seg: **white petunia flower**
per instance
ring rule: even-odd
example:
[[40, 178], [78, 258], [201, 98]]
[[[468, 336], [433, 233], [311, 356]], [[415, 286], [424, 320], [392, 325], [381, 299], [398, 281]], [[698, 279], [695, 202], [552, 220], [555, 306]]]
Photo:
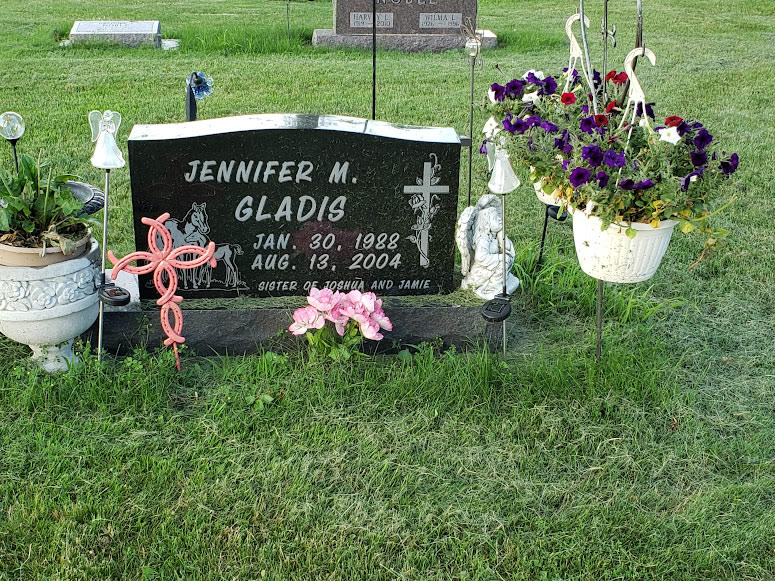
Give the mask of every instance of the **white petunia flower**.
[[482, 131], [486, 135], [487, 139], [493, 136], [502, 130], [502, 124], [497, 121], [494, 117], [490, 117], [490, 118], [485, 124]]
[[535, 74], [536, 77], [542, 80], [546, 77], [543, 71], [540, 71], [532, 69], [528, 71], [523, 75], [523, 79], [526, 79], [529, 74], [531, 73]]
[[666, 141], [674, 145], [678, 143], [681, 138], [676, 127], [668, 127], [657, 130], [660, 136], [660, 140]]
[[524, 94], [522, 98], [522, 102], [526, 103], [529, 102], [537, 103], [540, 99], [538, 95], [538, 91], [535, 91], [531, 93]]

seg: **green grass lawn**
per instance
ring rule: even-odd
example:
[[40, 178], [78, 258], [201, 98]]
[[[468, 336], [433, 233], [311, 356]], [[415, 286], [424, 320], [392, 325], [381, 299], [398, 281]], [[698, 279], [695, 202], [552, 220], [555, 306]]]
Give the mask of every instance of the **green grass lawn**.
[[[509, 234], [517, 248], [516, 273], [523, 283], [515, 299], [511, 348], [505, 361], [482, 351], [444, 353], [426, 345], [407, 363], [383, 356], [329, 367], [308, 364], [303, 353], [208, 359], [184, 352], [183, 372], [176, 373], [170, 352], [141, 352], [99, 366], [93, 357], [63, 376], [49, 377], [26, 364], [27, 348], [0, 341], [0, 579], [775, 579], [775, 243], [768, 221], [775, 212], [775, 128], [771, 106], [775, 86], [770, 60], [775, 33], [775, 7], [770, 0], [655, 0], [645, 3], [645, 43], [657, 56], [657, 67], [639, 66], [639, 77], [658, 114], [699, 119], [742, 158], [737, 182], [725, 186], [737, 198], [720, 224], [732, 231], [725, 249], [688, 271], [703, 246], [699, 238], [675, 235], [661, 268], [647, 284], [605, 287], [605, 352], [600, 365], [594, 360], [595, 282], [578, 269], [569, 225], [550, 225], [545, 269], [534, 274], [543, 210], [528, 185], [508, 197]], [[313, 29], [331, 27], [331, 3], [292, 1], [292, 40], [285, 39], [285, 2], [278, 0], [173, 2], [52, 0], [5, 0], [0, 11], [0, 109], [20, 112], [28, 123], [21, 150], [46, 153], [61, 169], [100, 185], [102, 177], [92, 166], [87, 113], [111, 108], [124, 114], [119, 143], [134, 123], [178, 122], [184, 119], [184, 80], [193, 70], [214, 76], [216, 92], [199, 106], [201, 118], [268, 112], [325, 113], [369, 117], [371, 108], [371, 54], [313, 49], [309, 42]], [[463, 54], [415, 55], [379, 53], [378, 118], [402, 123], [450, 126], [465, 134], [468, 126], [468, 64]], [[476, 79], [479, 93], [503, 78], [495, 67], [517, 75], [532, 67], [554, 72], [568, 64], [563, 24], [577, 2], [564, 0], [481, 0], [480, 25], [499, 34], [503, 47], [486, 53]], [[183, 41], [177, 52], [97, 46], [58, 48], [75, 19], [159, 19], [165, 37]], [[128, 170], [113, 171], [110, 246], [118, 256], [133, 250]], [[611, 2], [611, 23], [617, 23], [619, 46], [610, 57], [614, 68], [633, 45], [635, 1]], [[597, 55], [600, 2], [589, 2], [592, 48]], [[474, 192], [486, 191], [485, 163], [476, 158]], [[10, 149], [0, 142], [0, 162], [11, 164]]]

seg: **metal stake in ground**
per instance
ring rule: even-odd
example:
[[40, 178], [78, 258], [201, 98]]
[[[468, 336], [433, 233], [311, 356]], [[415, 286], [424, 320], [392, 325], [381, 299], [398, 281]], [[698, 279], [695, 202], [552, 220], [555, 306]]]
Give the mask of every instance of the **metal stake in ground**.
[[19, 165], [16, 144], [25, 132], [25, 124], [22, 116], [17, 113], [9, 111], [0, 115], [0, 135], [8, 141], [12, 147], [15, 167], [17, 175], [19, 172]]
[[471, 79], [470, 90], [469, 136], [470, 140], [469, 147], [468, 172], [468, 206], [471, 206], [472, 188], [473, 131], [474, 115], [475, 83], [475, 67], [477, 58], [480, 56], [481, 45], [481, 41], [476, 35], [475, 26], [468, 26], [464, 28], [467, 38], [465, 47], [469, 58], [471, 67], [470, 72]]
[[202, 72], [194, 72], [187, 78], [186, 85], [186, 121], [197, 121], [197, 106], [196, 101], [201, 100], [213, 93], [212, 87], [213, 83], [213, 79]]
[[597, 317], [596, 315], [597, 328], [596, 362], [599, 364], [601, 360], [602, 352], [602, 320], [603, 298], [603, 281], [599, 279], [597, 281]]
[[286, 0], [286, 9], [287, 31], [287, 39], [290, 43], [291, 34], [290, 36], [290, 0]]
[[106, 284], [106, 247], [107, 243], [110, 173], [111, 169], [117, 169], [124, 166], [125, 162], [114, 137], [120, 126], [122, 118], [119, 113], [108, 110], [103, 113], [95, 110], [89, 113], [89, 120], [92, 132], [92, 142], [96, 141], [95, 151], [90, 161], [94, 167], [105, 170], [105, 182], [101, 269], [101, 281], [99, 293], [98, 353], [98, 361], [102, 359], [102, 351], [104, 312], [104, 305], [125, 305], [129, 303], [130, 297], [129, 293], [124, 289], [111, 284]]
[[376, 13], [376, 0], [373, 0], [372, 13], [372, 116], [372, 120], [376, 120], [376, 62], [376, 46], [377, 42], [376, 35], [377, 24]]
[[551, 205], [547, 204], [545, 208], [545, 214], [542, 235], [540, 246], [539, 257], [536, 266], [536, 270], [540, 270], [542, 264], [544, 248], [548, 224], [548, 220], [550, 217], [559, 222], [563, 222], [567, 219], [568, 215], [567, 211], [564, 211], [560, 214], [561, 207], [557, 205]]

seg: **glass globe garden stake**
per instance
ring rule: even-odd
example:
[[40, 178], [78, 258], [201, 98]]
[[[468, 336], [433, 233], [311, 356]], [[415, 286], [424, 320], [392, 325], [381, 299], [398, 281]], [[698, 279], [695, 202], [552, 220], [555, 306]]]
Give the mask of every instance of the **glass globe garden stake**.
[[106, 248], [107, 244], [110, 173], [111, 169], [124, 168], [125, 162], [116, 142], [115, 137], [122, 120], [121, 114], [107, 110], [103, 113], [95, 110], [90, 112], [88, 117], [91, 128], [91, 140], [96, 143], [95, 150], [90, 161], [95, 168], [105, 170], [105, 178], [103, 228], [101, 254], [101, 281], [99, 293], [98, 352], [98, 361], [101, 361], [103, 340], [104, 305], [121, 306], [128, 304], [130, 300], [130, 295], [126, 290], [113, 284], [106, 284]]
[[16, 144], [25, 132], [25, 124], [22, 116], [15, 112], [9, 111], [0, 115], [0, 135], [8, 141], [12, 147], [15, 167], [17, 175], [19, 172], [19, 165]]
[[187, 79], [186, 84], [186, 121], [197, 121], [197, 106], [196, 101], [201, 100], [212, 94], [213, 79], [202, 72], [192, 72]]

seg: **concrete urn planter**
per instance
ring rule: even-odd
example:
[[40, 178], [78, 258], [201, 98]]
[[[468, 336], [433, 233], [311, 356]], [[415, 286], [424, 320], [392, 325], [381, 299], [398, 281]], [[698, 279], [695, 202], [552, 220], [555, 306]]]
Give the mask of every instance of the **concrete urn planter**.
[[585, 212], [577, 210], [572, 213], [574, 239], [578, 260], [583, 271], [590, 276], [607, 282], [624, 283], [634, 283], [651, 279], [660, 264], [669, 243], [674, 227], [679, 223], [673, 220], [663, 220], [657, 229], [648, 224], [633, 223], [632, 227], [636, 230], [636, 235], [630, 239], [625, 233], [627, 225], [612, 224], [606, 229], [601, 231], [602, 223], [601, 219], [595, 216], [590, 216]]
[[99, 306], [97, 288], [100, 282], [100, 257], [98, 243], [92, 238], [86, 253], [72, 259], [42, 267], [12, 266], [0, 266], [0, 332], [11, 339], [29, 346], [33, 352], [32, 358], [44, 369], [49, 372], [65, 371], [69, 366], [78, 361], [72, 350], [73, 340], [91, 326], [97, 318]]

